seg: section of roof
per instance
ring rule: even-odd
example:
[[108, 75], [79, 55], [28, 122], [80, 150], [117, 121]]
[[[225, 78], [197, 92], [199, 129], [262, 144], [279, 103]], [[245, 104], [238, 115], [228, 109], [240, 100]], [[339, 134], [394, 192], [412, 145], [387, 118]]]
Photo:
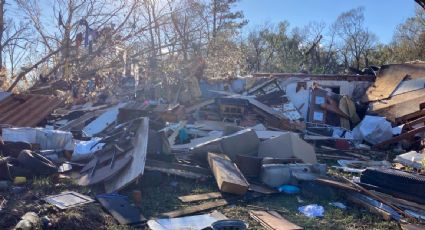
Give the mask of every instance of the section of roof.
[[394, 91], [404, 79], [417, 79], [425, 77], [425, 64], [397, 64], [385, 65], [381, 67], [377, 76], [376, 80], [368, 89], [362, 99], [363, 102], [367, 102], [376, 101], [384, 99], [389, 98]]
[[56, 108], [61, 104], [61, 100], [58, 98], [53, 96], [39, 95], [34, 95], [30, 94], [26, 95], [20, 94], [13, 94], [1, 101], [0, 102], [0, 124], [5, 125], [3, 124], [10, 125], [20, 127], [33, 127], [40, 123], [40, 122]]

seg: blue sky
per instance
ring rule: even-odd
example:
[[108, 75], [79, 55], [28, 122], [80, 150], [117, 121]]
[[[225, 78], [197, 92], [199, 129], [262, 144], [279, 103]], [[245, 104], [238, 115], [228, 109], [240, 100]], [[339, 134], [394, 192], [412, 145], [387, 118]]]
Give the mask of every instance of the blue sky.
[[415, 7], [418, 4], [413, 0], [242, 0], [237, 3], [236, 9], [244, 12], [245, 18], [250, 21], [245, 30], [249, 30], [267, 22], [276, 23], [280, 21], [287, 20], [290, 24], [292, 28], [297, 26], [302, 27], [312, 21], [324, 22], [328, 25], [333, 23], [342, 12], [361, 6], [365, 7], [365, 23], [367, 28], [378, 36], [380, 42], [385, 43], [391, 42], [395, 28], [406, 19], [414, 15]]

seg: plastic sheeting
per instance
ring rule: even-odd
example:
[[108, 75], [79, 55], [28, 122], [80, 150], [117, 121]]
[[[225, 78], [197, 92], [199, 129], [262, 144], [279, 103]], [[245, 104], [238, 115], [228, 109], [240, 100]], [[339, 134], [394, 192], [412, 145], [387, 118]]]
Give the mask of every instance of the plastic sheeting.
[[98, 142], [102, 139], [98, 138], [93, 138], [92, 140], [86, 141], [76, 141], [72, 158], [73, 161], [79, 161], [91, 158], [93, 154], [97, 151], [101, 150], [105, 144], [106, 143], [100, 143]]
[[353, 133], [354, 139], [361, 141], [363, 140], [369, 143], [374, 145], [390, 139], [393, 137], [392, 128], [391, 123], [387, 121], [384, 117], [372, 116], [365, 116], [365, 118], [353, 129]]

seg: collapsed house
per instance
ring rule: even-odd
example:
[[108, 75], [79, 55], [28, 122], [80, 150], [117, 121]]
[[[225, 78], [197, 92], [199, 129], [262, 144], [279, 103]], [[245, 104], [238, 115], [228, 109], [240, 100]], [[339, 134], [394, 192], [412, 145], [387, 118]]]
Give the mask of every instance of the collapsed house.
[[[217, 211], [200, 215], [196, 214], [239, 202], [248, 203], [256, 198], [282, 194], [296, 194], [312, 185], [329, 187], [342, 191], [346, 199], [354, 204], [364, 207], [388, 220], [403, 221], [421, 221], [425, 215], [423, 188], [423, 132], [425, 100], [422, 94], [424, 89], [425, 65], [419, 63], [387, 65], [367, 75], [338, 75], [291, 73], [264, 73], [217, 82], [199, 81], [198, 85], [190, 83], [196, 95], [190, 103], [180, 104], [180, 89], [173, 100], [143, 94], [132, 85], [115, 94], [100, 94], [89, 102], [69, 104], [63, 98], [49, 95], [0, 93], [1, 150], [0, 176], [9, 189], [36, 176], [68, 175], [78, 186], [98, 188], [106, 194], [97, 193], [94, 198], [75, 192], [55, 194], [45, 197], [44, 201], [62, 210], [98, 201], [120, 224], [135, 226], [146, 224], [152, 229], [199, 229], [215, 226], [246, 228], [244, 221], [228, 221], [226, 216]], [[188, 195], [178, 199], [183, 203], [203, 201], [203, 203], [164, 213], [148, 220], [121, 193], [143, 178], [146, 171], [153, 171], [197, 181], [209, 181], [215, 184], [220, 192]], [[293, 229], [302, 229], [279, 214], [266, 210], [250, 210], [250, 217], [266, 228], [273, 229], [288, 225]], [[308, 210], [313, 208], [323, 213], [323, 206], [307, 206], [299, 207], [299, 212], [309, 216]], [[348, 172], [358, 179], [350, 180], [340, 175], [330, 174], [334, 170]], [[35, 217], [30, 213], [18, 223], [32, 221]], [[140, 204], [140, 193], [135, 193], [134, 202]], [[0, 211], [8, 208], [6, 202], [0, 202]], [[52, 92], [48, 90], [32, 90], [33, 93]], [[1, 198], [5, 200], [14, 198], [10, 195]], [[382, 150], [395, 149], [396, 153]]]

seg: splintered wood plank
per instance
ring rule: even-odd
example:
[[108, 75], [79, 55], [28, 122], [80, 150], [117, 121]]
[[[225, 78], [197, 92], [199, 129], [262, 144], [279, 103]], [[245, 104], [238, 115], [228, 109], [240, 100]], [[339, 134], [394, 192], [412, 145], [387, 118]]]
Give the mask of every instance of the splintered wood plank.
[[210, 199], [221, 198], [222, 197], [221, 193], [217, 192], [212, 192], [210, 193], [199, 194], [193, 195], [181, 196], [177, 198], [183, 202], [192, 202], [206, 200]]
[[303, 229], [303, 228], [287, 220], [275, 211], [250, 211], [250, 216], [255, 220], [259, 222], [264, 227], [268, 229], [275, 230], [298, 230]]
[[145, 117], [141, 122], [137, 132], [135, 142], [134, 149], [129, 152], [132, 156], [133, 160], [131, 161], [130, 165], [126, 167], [118, 174], [110, 180], [105, 182], [105, 189], [107, 193], [115, 192], [123, 188], [133, 182], [143, 174], [145, 165], [146, 158], [148, 137], [149, 123], [149, 119]]
[[204, 211], [227, 205], [228, 203], [226, 200], [222, 199], [214, 201], [203, 203], [203, 204], [187, 207], [179, 210], [163, 213], [159, 216], [164, 216], [166, 217], [173, 218], [192, 214]]

